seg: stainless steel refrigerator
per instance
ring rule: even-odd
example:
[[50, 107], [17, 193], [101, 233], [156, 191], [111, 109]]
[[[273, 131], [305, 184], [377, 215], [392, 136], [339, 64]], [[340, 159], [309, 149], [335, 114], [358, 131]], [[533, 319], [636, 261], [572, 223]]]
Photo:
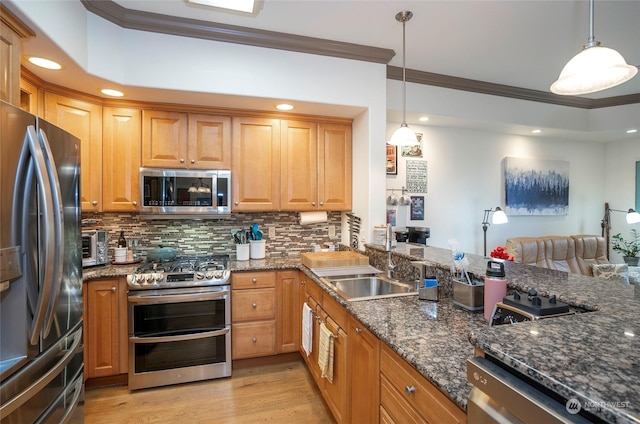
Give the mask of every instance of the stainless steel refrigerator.
[[79, 188], [80, 174], [80, 140], [62, 130], [10, 104], [0, 103], [0, 423], [56, 423], [82, 420], [82, 407], [78, 407], [83, 395], [82, 284]]

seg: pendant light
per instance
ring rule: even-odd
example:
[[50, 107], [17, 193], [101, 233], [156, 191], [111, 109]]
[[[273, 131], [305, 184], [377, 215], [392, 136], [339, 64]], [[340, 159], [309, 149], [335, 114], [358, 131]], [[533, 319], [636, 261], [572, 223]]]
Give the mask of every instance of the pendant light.
[[615, 50], [600, 46], [600, 42], [595, 40], [594, 33], [594, 0], [590, 0], [590, 34], [587, 44], [583, 45], [583, 49], [566, 64], [557, 80], [550, 87], [551, 92], [561, 95], [582, 95], [596, 92], [617, 86], [633, 78], [638, 72], [637, 67], [627, 64], [624, 58]]
[[406, 55], [405, 26], [406, 22], [412, 18], [413, 14], [411, 11], [401, 11], [395, 15], [395, 19], [400, 22], [402, 22], [403, 30], [403, 119], [400, 128], [395, 131], [388, 143], [389, 144], [397, 146], [415, 146], [419, 145], [419, 142], [414, 131], [409, 128], [406, 122], [406, 63], [405, 65]]

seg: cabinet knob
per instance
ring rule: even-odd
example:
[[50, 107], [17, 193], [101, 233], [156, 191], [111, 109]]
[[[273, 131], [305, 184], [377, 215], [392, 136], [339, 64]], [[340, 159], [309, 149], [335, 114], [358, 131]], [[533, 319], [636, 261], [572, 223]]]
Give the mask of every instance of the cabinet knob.
[[111, 287], [111, 291], [115, 293], [117, 289], [116, 289], [115, 285], [114, 287]]
[[256, 283], [257, 281], [256, 277], [255, 279], [254, 277], [252, 280], [253, 283]]
[[323, 206], [324, 204], [325, 203], [321, 201], [320, 204], [320, 206]]
[[316, 206], [316, 202], [311, 202], [312, 206]]
[[195, 160], [192, 159], [191, 162], [193, 164], [195, 164]]
[[237, 201], [235, 201], [234, 204], [237, 205], [240, 203]]
[[414, 386], [407, 386], [406, 385], [405, 390], [408, 395], [414, 394], [416, 389], [415, 388]]
[[307, 284], [306, 283], [306, 280], [300, 280], [300, 284], [303, 285]]
[[258, 342], [257, 341], [257, 340], [254, 336], [252, 339], [253, 344], [254, 343]]
[[92, 203], [93, 206], [97, 206], [98, 205], [98, 201], [94, 200]]
[[133, 201], [132, 204], [133, 206], [137, 206], [137, 201]]
[[186, 161], [182, 158], [181, 157], [179, 161], [181, 162], [179, 163], [183, 163]]
[[359, 334], [363, 331], [359, 328], [355, 328], [355, 333], [357, 334]]
[[252, 308], [255, 308], [253, 309], [257, 308], [257, 304], [256, 303], [252, 303]]

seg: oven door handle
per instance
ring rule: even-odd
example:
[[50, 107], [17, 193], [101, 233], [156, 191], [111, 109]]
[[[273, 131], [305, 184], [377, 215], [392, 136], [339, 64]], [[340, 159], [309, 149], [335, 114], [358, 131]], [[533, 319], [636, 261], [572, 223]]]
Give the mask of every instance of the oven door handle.
[[224, 329], [199, 333], [192, 334], [194, 333], [177, 336], [151, 337], [130, 337], [129, 341], [135, 344], [148, 343], [159, 343], [176, 342], [200, 339], [215, 337], [228, 334], [230, 331], [229, 327]]
[[143, 295], [129, 296], [128, 299], [129, 303], [142, 305], [147, 304], [177, 303], [182, 302], [211, 300], [216, 299], [226, 299], [229, 294], [229, 290], [221, 290], [221, 291], [198, 293], [172, 294], [150, 295]]

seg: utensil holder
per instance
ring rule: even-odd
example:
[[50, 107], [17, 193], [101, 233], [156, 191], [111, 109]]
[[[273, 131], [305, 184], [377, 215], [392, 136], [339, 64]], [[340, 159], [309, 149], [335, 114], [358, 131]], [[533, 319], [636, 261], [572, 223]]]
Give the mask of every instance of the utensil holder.
[[484, 283], [476, 281], [472, 279], [473, 284], [470, 285], [467, 281], [453, 278], [452, 280], [453, 288], [453, 303], [456, 305], [473, 312], [478, 311], [482, 311], [484, 308]]
[[250, 256], [250, 245], [248, 244], [236, 244], [236, 260], [241, 261], [249, 260]]
[[250, 246], [250, 259], [264, 259], [265, 257], [266, 244], [265, 240], [249, 240]]

